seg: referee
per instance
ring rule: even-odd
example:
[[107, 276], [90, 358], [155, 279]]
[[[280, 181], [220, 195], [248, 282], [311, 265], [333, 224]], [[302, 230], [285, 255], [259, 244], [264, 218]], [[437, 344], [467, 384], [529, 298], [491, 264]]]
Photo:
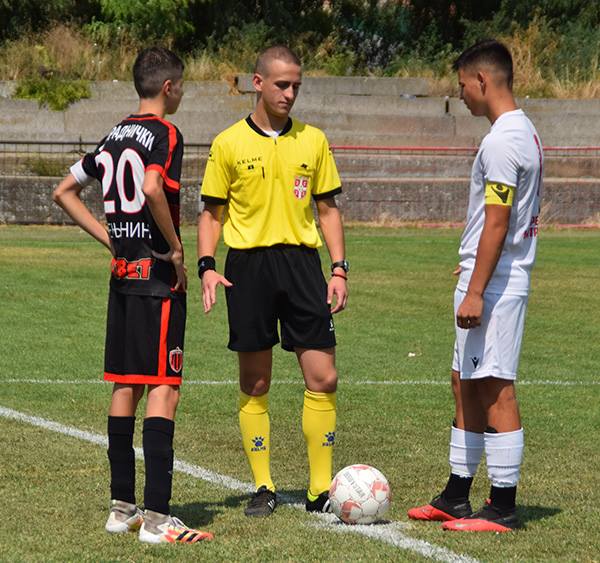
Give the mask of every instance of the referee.
[[[239, 420], [244, 449], [254, 477], [256, 488], [245, 511], [246, 516], [269, 516], [276, 507], [277, 499], [270, 471], [270, 423], [268, 411], [268, 396], [272, 372], [272, 347], [280, 341], [277, 326], [280, 322], [282, 349], [296, 353], [306, 386], [302, 422], [307, 448], [310, 472], [306, 503], [306, 511], [325, 512], [329, 510], [328, 491], [332, 475], [333, 444], [335, 439], [337, 374], [335, 366], [335, 333], [332, 314], [345, 309], [348, 295], [343, 225], [334, 197], [341, 192], [340, 178], [323, 131], [288, 117], [301, 86], [301, 62], [287, 46], [277, 45], [263, 51], [257, 59], [253, 79], [257, 100], [255, 112], [219, 134], [212, 144], [201, 189], [201, 198], [205, 205], [198, 222], [198, 272], [201, 279], [204, 309], [207, 314], [215, 303], [217, 285], [225, 285], [229, 323], [229, 348], [238, 353], [240, 380]], [[317, 248], [322, 245], [311, 208], [311, 197], [315, 202], [321, 230], [331, 258], [331, 277], [328, 283], [324, 278]], [[228, 251], [224, 275], [217, 274], [214, 256], [222, 225]]]

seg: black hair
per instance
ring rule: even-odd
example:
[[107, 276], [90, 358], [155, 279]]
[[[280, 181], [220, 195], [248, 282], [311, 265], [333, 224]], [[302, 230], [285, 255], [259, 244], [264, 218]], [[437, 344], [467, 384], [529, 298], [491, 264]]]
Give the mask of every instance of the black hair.
[[488, 39], [478, 42], [467, 49], [453, 62], [453, 69], [456, 71], [470, 67], [475, 67], [481, 65], [489, 65], [494, 67], [504, 75], [508, 87], [512, 89], [513, 79], [513, 63], [511, 53], [505, 45], [494, 39]]
[[178, 81], [183, 75], [184, 64], [180, 58], [174, 53], [168, 49], [156, 46], [142, 50], [137, 56], [133, 66], [133, 75], [135, 88], [140, 98], [154, 98], [159, 94], [163, 85], [166, 80]]
[[288, 47], [282, 44], [276, 44], [265, 49], [259, 54], [255, 65], [254, 72], [262, 75], [266, 75], [268, 71], [268, 64], [273, 60], [280, 60], [301, 66], [301, 62], [298, 56]]

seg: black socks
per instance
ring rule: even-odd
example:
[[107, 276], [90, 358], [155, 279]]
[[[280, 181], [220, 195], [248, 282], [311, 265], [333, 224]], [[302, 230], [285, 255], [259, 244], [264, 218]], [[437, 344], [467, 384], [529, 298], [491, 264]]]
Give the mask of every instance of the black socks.
[[173, 460], [174, 456], [173, 449], [174, 421], [160, 417], [152, 417], [144, 419], [143, 432], [143, 445], [145, 462], [146, 478], [144, 493], [145, 508], [162, 514], [169, 514], [169, 502], [171, 497], [172, 487]]
[[111, 498], [135, 504], [135, 456], [133, 448], [133, 440], [135, 417], [118, 417], [108, 416], [108, 455], [110, 467], [111, 479], [110, 487], [111, 491]]
[[471, 486], [473, 481], [473, 477], [464, 477], [451, 473], [449, 479], [445, 488], [441, 495], [446, 501], [464, 501], [468, 500]]

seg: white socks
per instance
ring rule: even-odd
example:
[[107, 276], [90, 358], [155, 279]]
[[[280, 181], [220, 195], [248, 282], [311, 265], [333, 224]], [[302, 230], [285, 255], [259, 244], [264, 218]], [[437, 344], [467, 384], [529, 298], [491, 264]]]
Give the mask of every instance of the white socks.
[[477, 471], [484, 448], [484, 434], [467, 431], [452, 426], [451, 432], [450, 443], [449, 461], [452, 473], [462, 477], [474, 477]]
[[484, 433], [482, 438], [485, 442], [485, 448], [489, 479], [494, 487], [504, 488], [516, 486], [519, 480], [524, 444], [524, 433], [522, 428], [516, 431], [500, 433]]

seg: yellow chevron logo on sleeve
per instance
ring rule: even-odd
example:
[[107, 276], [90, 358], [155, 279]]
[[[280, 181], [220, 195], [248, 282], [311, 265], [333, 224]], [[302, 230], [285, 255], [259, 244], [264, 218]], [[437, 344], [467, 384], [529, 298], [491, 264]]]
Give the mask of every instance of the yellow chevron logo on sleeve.
[[514, 198], [514, 194], [515, 188], [501, 183], [493, 182], [486, 182], [485, 191], [485, 204], [490, 205], [495, 205], [512, 206]]

